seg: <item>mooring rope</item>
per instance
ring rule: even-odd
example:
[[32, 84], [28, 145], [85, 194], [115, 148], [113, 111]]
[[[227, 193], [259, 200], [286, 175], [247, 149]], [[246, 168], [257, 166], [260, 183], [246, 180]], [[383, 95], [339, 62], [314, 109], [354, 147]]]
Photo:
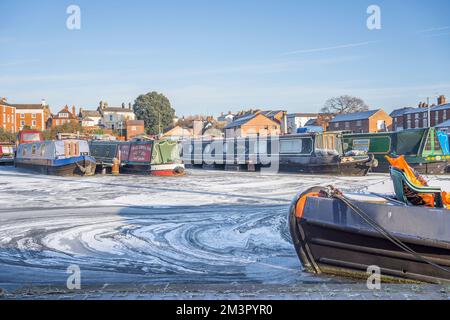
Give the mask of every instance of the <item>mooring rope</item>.
[[440, 270], [445, 272], [450, 273], [450, 270], [431, 261], [415, 251], [401, 241], [380, 225], [364, 212], [355, 205], [337, 189], [332, 186], [328, 186], [327, 189], [330, 190], [329, 195], [341, 201], [349, 207], [356, 213], [368, 224], [377, 231], [384, 236], [390, 241], [403, 250], [417, 258], [417, 259], [434, 267]]

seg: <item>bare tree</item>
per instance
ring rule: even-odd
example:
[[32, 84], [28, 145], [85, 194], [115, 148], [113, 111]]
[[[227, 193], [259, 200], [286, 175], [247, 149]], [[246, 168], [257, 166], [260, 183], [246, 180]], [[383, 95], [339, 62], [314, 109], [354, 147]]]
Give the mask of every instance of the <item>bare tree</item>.
[[363, 99], [347, 95], [343, 95], [343, 96], [331, 98], [332, 99], [327, 100], [324, 106], [321, 110], [321, 112], [331, 114], [343, 114], [356, 112], [367, 111], [369, 110], [369, 106], [365, 103]]

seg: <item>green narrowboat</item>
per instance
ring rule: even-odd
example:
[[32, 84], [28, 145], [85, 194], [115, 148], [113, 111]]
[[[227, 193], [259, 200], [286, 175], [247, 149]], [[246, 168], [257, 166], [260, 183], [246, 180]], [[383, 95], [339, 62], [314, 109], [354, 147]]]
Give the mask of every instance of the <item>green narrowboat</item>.
[[345, 152], [358, 151], [366, 152], [369, 154], [373, 154], [378, 161], [378, 166], [371, 169], [375, 172], [389, 172], [389, 164], [385, 158], [386, 155], [395, 156], [404, 155], [406, 160], [414, 169], [423, 174], [442, 174], [446, 173], [447, 163], [450, 158], [450, 156], [444, 154], [435, 129], [433, 128], [424, 128], [420, 129], [411, 129], [394, 132], [351, 134], [344, 134], [344, 148]]

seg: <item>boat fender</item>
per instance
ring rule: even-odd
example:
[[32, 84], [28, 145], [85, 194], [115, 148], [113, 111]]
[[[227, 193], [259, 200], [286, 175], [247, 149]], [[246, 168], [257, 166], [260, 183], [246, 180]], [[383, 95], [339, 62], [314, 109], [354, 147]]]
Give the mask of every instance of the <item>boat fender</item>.
[[85, 175], [89, 176], [94, 175], [95, 171], [95, 168], [93, 169], [91, 164], [85, 167], [81, 165], [77, 162], [75, 162], [75, 163], [81, 172]]
[[185, 171], [183, 167], [179, 166], [177, 167], [173, 170], [175, 174], [183, 174]]
[[311, 192], [302, 196], [298, 201], [296, 205], [296, 209], [295, 214], [297, 218], [302, 218], [305, 205], [308, 197], [319, 197], [321, 193], [317, 192]]

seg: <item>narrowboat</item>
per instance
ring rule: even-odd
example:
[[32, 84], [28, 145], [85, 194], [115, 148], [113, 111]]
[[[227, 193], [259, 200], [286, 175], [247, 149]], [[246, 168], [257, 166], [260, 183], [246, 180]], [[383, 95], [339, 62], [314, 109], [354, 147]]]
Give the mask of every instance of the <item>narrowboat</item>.
[[279, 172], [287, 172], [309, 174], [323, 174], [357, 176], [365, 176], [372, 168], [378, 165], [373, 155], [361, 154], [344, 154], [342, 144], [342, 134], [337, 132], [324, 133], [310, 132], [310, 133], [281, 136], [236, 138], [204, 141], [200, 140], [192, 140], [183, 142], [183, 161], [193, 166], [204, 165], [214, 165], [218, 166], [231, 165], [246, 167], [256, 167], [256, 170], [269, 167], [274, 168]]
[[99, 165], [108, 167], [112, 165], [113, 159], [116, 158], [120, 161], [120, 172], [127, 174], [147, 174], [163, 176], [169, 176], [184, 175], [184, 165], [181, 161], [178, 143], [166, 140], [151, 140], [149, 141], [132, 141], [128, 142], [112, 141], [92, 141], [89, 143], [93, 155], [97, 160]]
[[14, 158], [15, 148], [13, 144], [7, 143], [0, 143], [0, 165], [13, 165], [14, 163]]
[[30, 143], [23, 143], [18, 146], [14, 163], [15, 167], [31, 170], [43, 174], [63, 176], [84, 175], [92, 175], [95, 173], [96, 163], [95, 159], [90, 156], [88, 141], [80, 140], [58, 140], [56, 141], [41, 141]]
[[442, 174], [446, 173], [447, 163], [450, 158], [450, 155], [446, 155], [443, 150], [437, 131], [433, 128], [424, 128], [422, 129], [411, 129], [395, 132], [372, 133], [360, 134], [345, 134], [343, 139], [344, 143], [344, 152], [349, 152], [353, 150], [362, 151], [374, 156], [378, 161], [378, 166], [372, 170], [375, 172], [380, 172], [389, 173], [389, 163], [384, 157], [388, 155], [395, 156], [404, 155], [409, 164], [418, 172], [424, 174]]
[[[295, 197], [290, 208], [289, 219], [290, 231], [295, 248], [302, 264], [306, 271], [317, 274], [329, 274], [347, 277], [366, 279], [371, 275], [369, 268], [378, 267], [382, 281], [393, 282], [412, 282], [450, 283], [450, 213], [443, 204], [441, 189], [426, 186], [418, 187], [400, 170], [392, 167], [391, 174], [395, 191], [395, 195], [377, 195], [373, 194], [361, 195], [344, 194], [332, 187], [316, 187], [309, 189]], [[425, 206], [416, 200], [427, 195], [432, 196], [432, 207]]]
[[39, 142], [44, 140], [43, 132], [38, 130], [29, 129], [26, 129], [19, 131], [17, 135], [16, 144], [17, 148], [20, 144], [26, 143]]

